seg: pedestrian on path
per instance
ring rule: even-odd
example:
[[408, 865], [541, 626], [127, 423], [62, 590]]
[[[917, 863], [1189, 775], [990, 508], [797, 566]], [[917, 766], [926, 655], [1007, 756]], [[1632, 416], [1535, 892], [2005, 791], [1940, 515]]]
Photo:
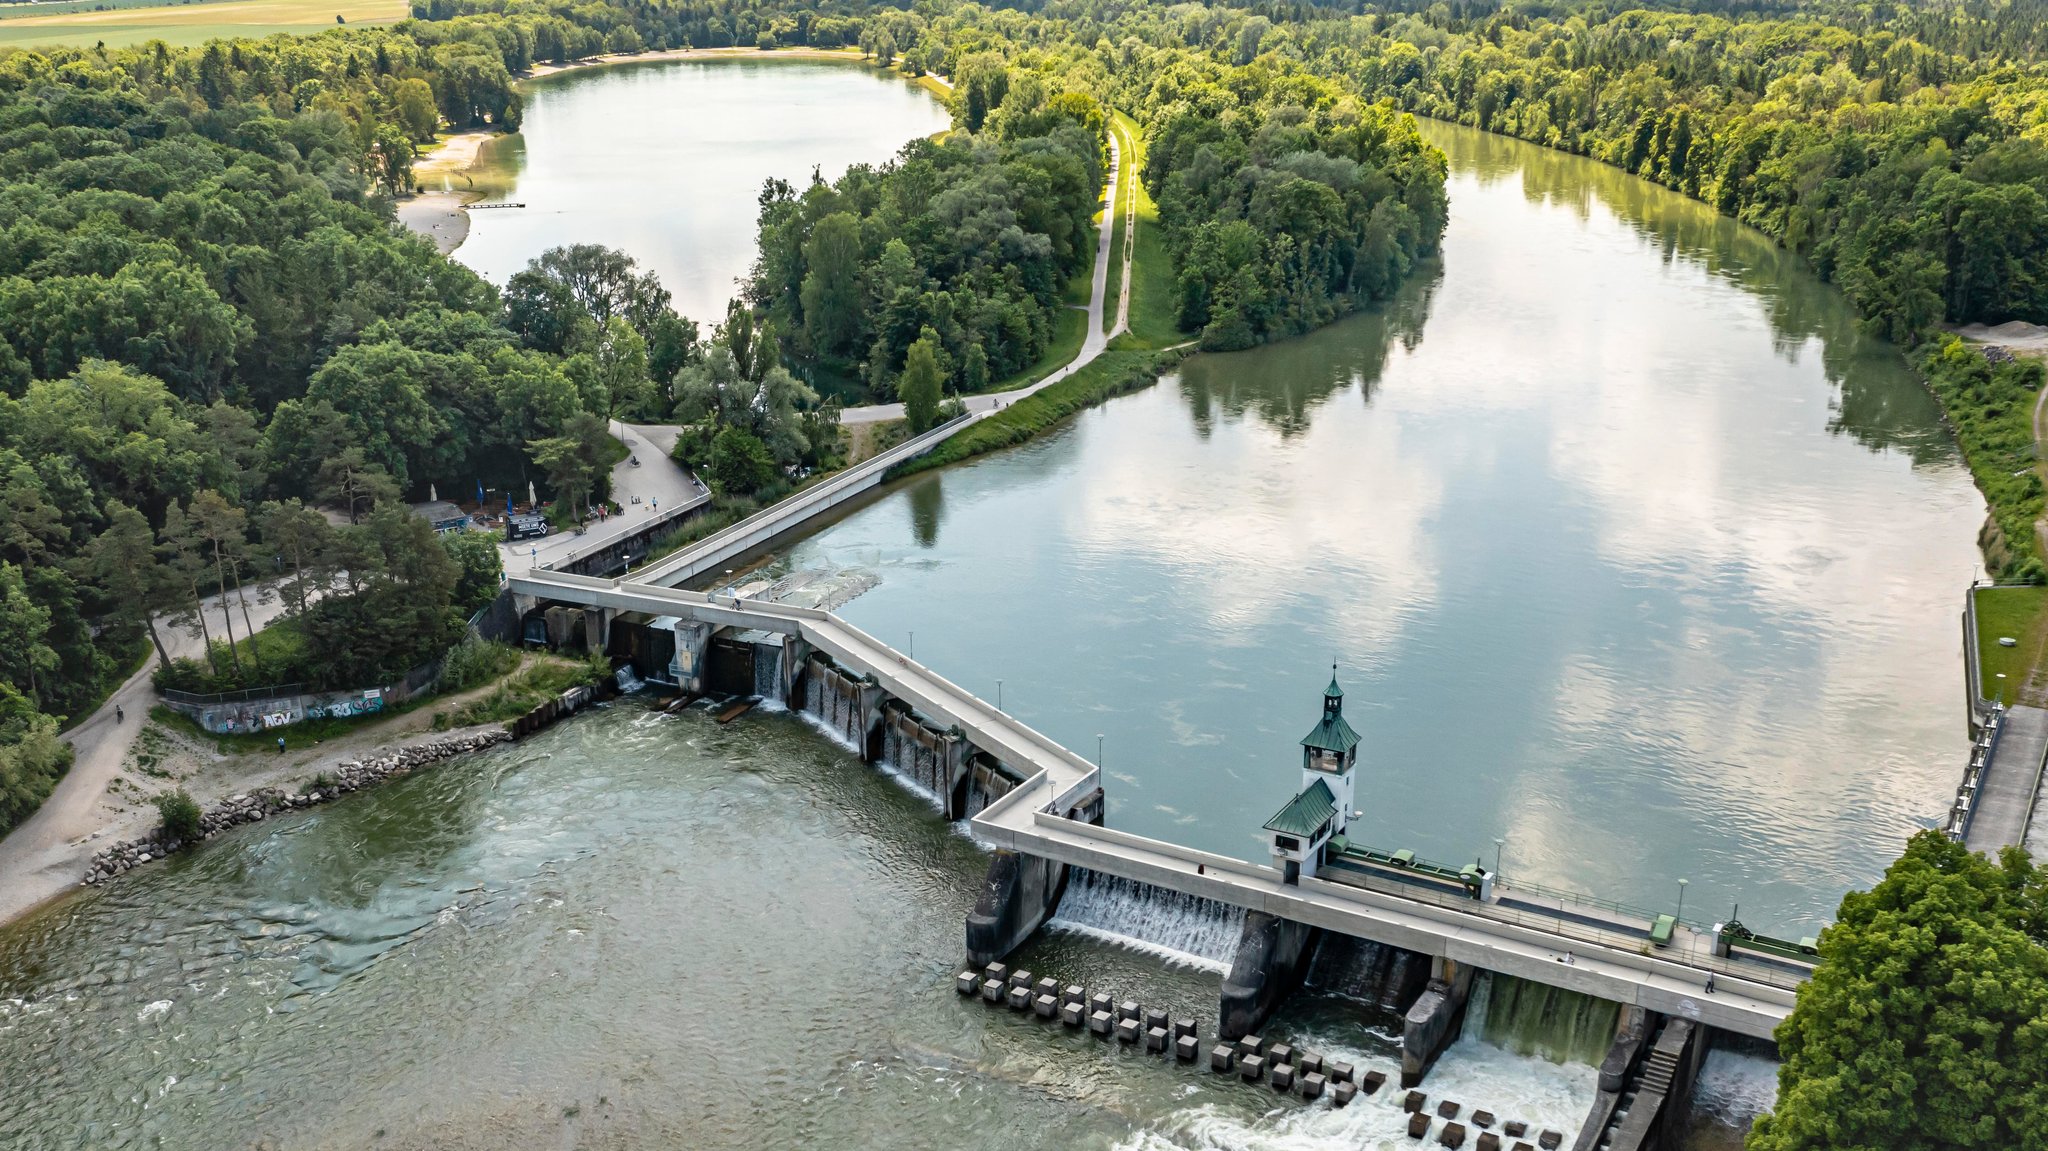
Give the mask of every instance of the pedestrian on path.
[[277, 739], [277, 748], [280, 756], [286, 752], [286, 740], [284, 736], [280, 735]]

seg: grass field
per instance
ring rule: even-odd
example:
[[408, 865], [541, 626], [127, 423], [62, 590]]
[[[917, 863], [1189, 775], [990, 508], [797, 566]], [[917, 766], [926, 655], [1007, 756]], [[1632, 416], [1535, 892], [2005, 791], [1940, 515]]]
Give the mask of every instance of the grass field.
[[[1981, 588], [1975, 592], [1982, 694], [1988, 699], [2039, 706], [2048, 704], [2048, 683], [2042, 683], [2043, 657], [2048, 654], [2048, 586]], [[2014, 647], [2002, 647], [1997, 641], [2004, 636], [2018, 641]]]
[[1132, 262], [1132, 284], [1129, 317], [1130, 336], [1121, 346], [1165, 348], [1192, 337], [1179, 329], [1176, 318], [1174, 278], [1160, 232], [1156, 205], [1135, 174], [1142, 169], [1145, 155], [1144, 139], [1136, 124], [1121, 112], [1113, 114], [1116, 125], [1121, 131], [1124, 151], [1130, 154], [1131, 178], [1137, 182], [1137, 240]]
[[90, 11], [38, 11], [28, 15], [0, 14], [0, 48], [74, 44], [88, 47], [98, 42], [118, 48], [160, 39], [175, 46], [197, 45], [211, 39], [242, 37], [258, 38], [279, 33], [304, 34], [335, 28], [337, 15], [351, 24], [393, 24], [409, 15], [406, 0], [224, 0], [220, 2], [148, 7], [124, 7]]

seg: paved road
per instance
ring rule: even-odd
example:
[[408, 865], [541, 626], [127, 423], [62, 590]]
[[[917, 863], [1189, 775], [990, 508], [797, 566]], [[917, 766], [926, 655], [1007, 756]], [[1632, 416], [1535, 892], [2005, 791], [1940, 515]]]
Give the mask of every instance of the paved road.
[[[536, 540], [523, 540], [499, 545], [507, 574], [523, 573], [538, 565], [562, 562], [644, 528], [653, 516], [687, 509], [709, 501], [711, 497], [696, 479], [668, 456], [680, 429], [662, 425], [630, 425], [615, 421], [611, 425], [612, 434], [626, 443], [629, 458], [615, 465], [612, 476], [614, 500], [624, 508], [623, 513], [589, 525], [582, 536], [567, 530]], [[636, 456], [641, 463], [636, 467], [629, 461]]]
[[[105, 824], [97, 809], [112, 780], [116, 777], [156, 698], [149, 679], [158, 662], [153, 649], [147, 662], [93, 714], [64, 736], [75, 752], [74, 765], [35, 814], [0, 842], [0, 923], [78, 883], [91, 854], [100, 846], [88, 838]], [[245, 627], [239, 598], [214, 596], [206, 602], [207, 625], [215, 636], [225, 637], [226, 611], [231, 609], [235, 636], [242, 637]], [[202, 656], [204, 649], [200, 634], [159, 621], [157, 628], [172, 659]], [[262, 589], [248, 588], [248, 617], [259, 630], [284, 610], [280, 598], [261, 599]], [[125, 719], [115, 719], [117, 706], [125, 712]]]
[[[1100, 355], [1111, 338], [1124, 329], [1121, 317], [1115, 332], [1103, 332], [1112, 233], [1118, 215], [1119, 193], [1119, 151], [1117, 134], [1112, 132], [1109, 137], [1110, 149], [1109, 176], [1104, 198], [1105, 209], [1098, 227], [1098, 247], [1094, 263], [1084, 342], [1075, 358], [1032, 385], [1006, 392], [963, 397], [967, 410], [974, 413], [991, 411], [1033, 394], [1065, 379]], [[904, 414], [901, 402], [849, 408], [841, 412], [841, 424], [859, 424], [902, 419]]]

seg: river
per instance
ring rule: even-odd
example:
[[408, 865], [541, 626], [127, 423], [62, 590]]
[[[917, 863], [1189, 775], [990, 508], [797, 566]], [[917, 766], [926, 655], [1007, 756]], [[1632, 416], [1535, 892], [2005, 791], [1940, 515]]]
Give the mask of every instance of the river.
[[470, 210], [470, 233], [452, 256], [501, 286], [540, 252], [559, 244], [594, 243], [624, 250], [660, 276], [680, 312], [706, 332], [720, 320], [755, 258], [758, 197], [765, 180], [781, 178], [802, 191], [815, 171], [832, 181], [854, 163], [881, 164], [908, 140], [947, 130], [951, 121], [943, 106], [914, 84], [853, 63], [763, 58], [634, 63], [561, 72], [521, 84], [525, 105], [520, 133], [487, 143], [476, 177], [490, 200], [524, 204], [521, 208]]
[[[1746, 920], [1808, 931], [1940, 807], [1963, 752], [1955, 610], [1982, 510], [1928, 399], [1888, 347], [1859, 338], [1841, 300], [1753, 234], [1605, 167], [1472, 133], [1432, 126], [1454, 158], [1446, 253], [1394, 306], [1268, 350], [1195, 359], [1151, 390], [1111, 402], [1029, 446], [910, 482], [796, 545], [774, 563], [849, 568], [879, 581], [843, 612], [942, 671], [1088, 753], [1102, 732], [1113, 825], [1255, 857], [1257, 826], [1293, 787], [1296, 750], [1334, 659], [1364, 743], [1359, 838], [1456, 859], [1501, 848], [1508, 872], [1652, 903], [1685, 876], [1704, 916], [1739, 897]], [[0, 932], [0, 1128], [23, 1147], [1219, 1147], [1410, 1147], [1391, 1101], [1313, 1107], [955, 997], [951, 978], [986, 855], [928, 805], [791, 715], [765, 708], [723, 727], [702, 711], [664, 717], [631, 697], [536, 736], [323, 807], [240, 828], [181, 858], [69, 898]], [[1088, 927], [1129, 918], [1114, 900], [1027, 944], [1019, 963], [1214, 1023], [1217, 969], [1103, 941]], [[1571, 1134], [1591, 1097], [1592, 1069], [1517, 1056], [1467, 1037], [1431, 1072], [1430, 1092]], [[1394, 1064], [1389, 1016], [1330, 993], [1293, 1000], [1272, 1030], [1386, 1070]], [[1768, 1066], [1715, 1053], [1708, 1095], [1734, 1124], [1769, 1099]], [[635, 126], [646, 69], [578, 79], [606, 119]], [[599, 239], [607, 221], [560, 218], [538, 245]], [[1133, 906], [1169, 937], [1214, 935], [1216, 926]], [[782, 116], [772, 90], [733, 115]], [[527, 148], [551, 129], [536, 97]]]

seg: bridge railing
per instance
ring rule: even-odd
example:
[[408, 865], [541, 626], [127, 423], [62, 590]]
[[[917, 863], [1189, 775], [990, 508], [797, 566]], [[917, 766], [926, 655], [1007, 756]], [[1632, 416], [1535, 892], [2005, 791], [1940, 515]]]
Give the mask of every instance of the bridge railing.
[[862, 483], [902, 461], [927, 451], [978, 417], [964, 414], [788, 497], [690, 545], [676, 553], [641, 569], [635, 576], [636, 582], [691, 578], [690, 566], [719, 553], [765, 527], [774, 527], [777, 534], [786, 528], [780, 523], [803, 509], [830, 507], [846, 489]]

